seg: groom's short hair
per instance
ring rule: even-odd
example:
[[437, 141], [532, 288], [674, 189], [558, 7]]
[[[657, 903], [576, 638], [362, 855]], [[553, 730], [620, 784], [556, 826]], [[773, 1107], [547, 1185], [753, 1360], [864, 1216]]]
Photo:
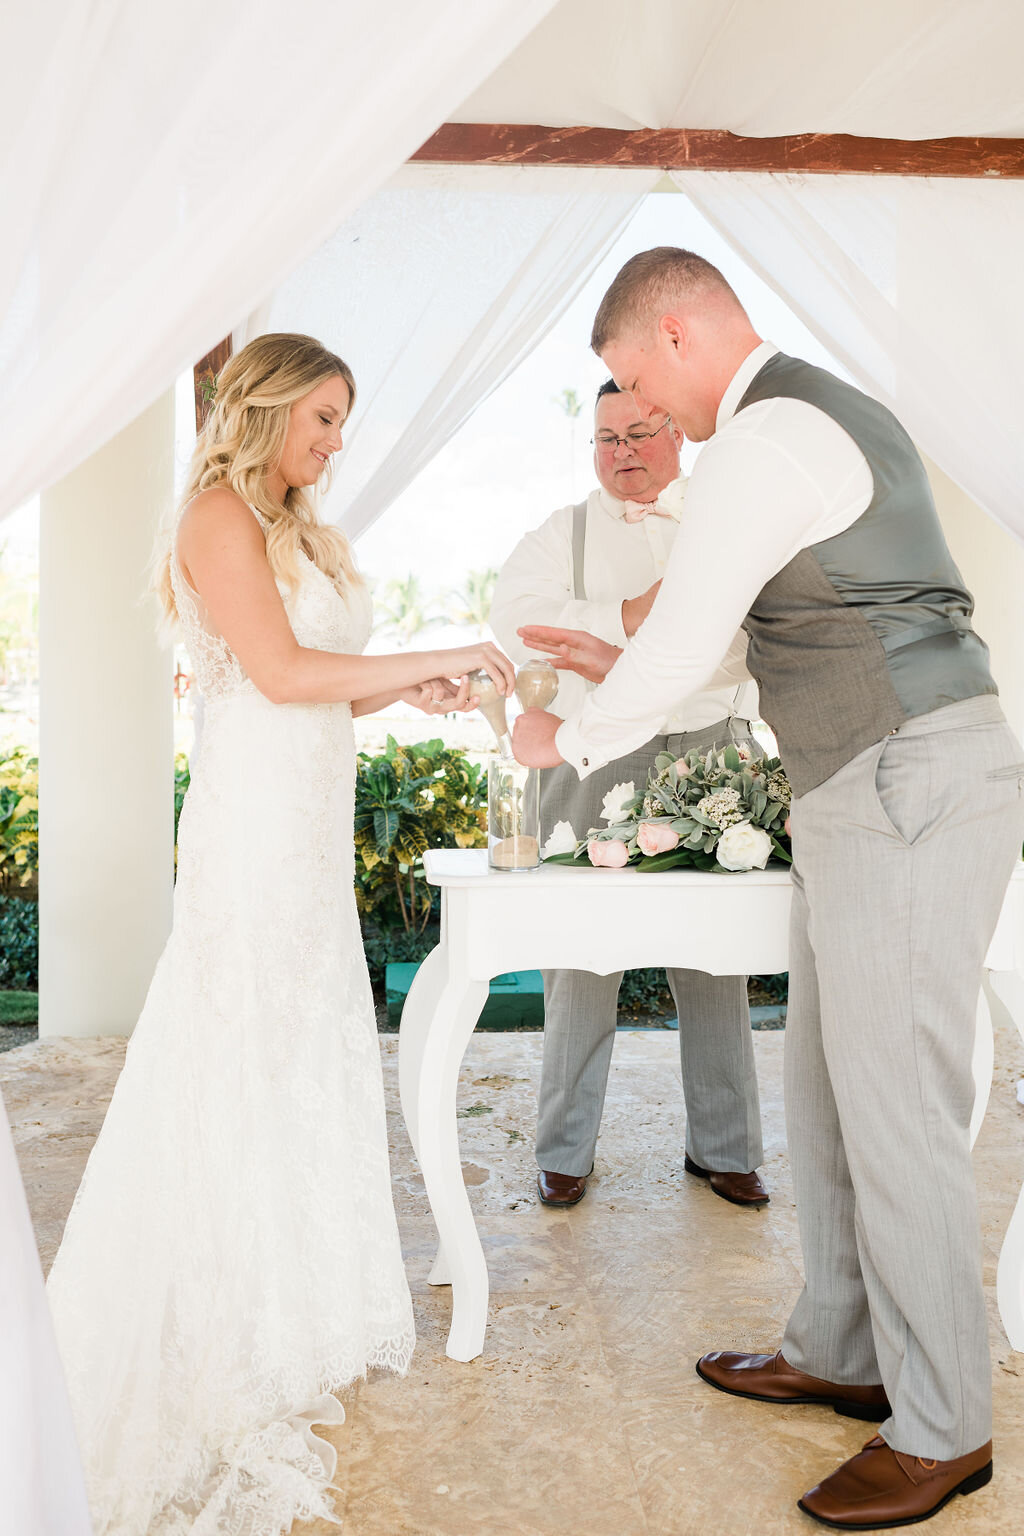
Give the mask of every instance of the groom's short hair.
[[598, 388], [595, 399], [595, 409], [600, 400], [607, 395], [622, 393], [612, 377], [610, 377]]
[[602, 300], [593, 324], [591, 347], [599, 356], [607, 345], [629, 334], [650, 329], [660, 317], [682, 303], [688, 307], [704, 298], [729, 296], [738, 306], [739, 302], [724, 276], [714, 265], [694, 252], [675, 247], [657, 247], [634, 256], [620, 270]]

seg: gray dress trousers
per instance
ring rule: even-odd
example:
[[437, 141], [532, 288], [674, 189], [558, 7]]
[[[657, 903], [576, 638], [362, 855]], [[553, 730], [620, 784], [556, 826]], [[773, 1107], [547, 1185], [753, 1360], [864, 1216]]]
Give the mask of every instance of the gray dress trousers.
[[944, 1461], [972, 1452], [991, 1438], [991, 1378], [977, 1202], [969, 1145], [975, 1015], [983, 962], [1024, 832], [1024, 755], [995, 698], [987, 694], [913, 718], [793, 803], [791, 820], [795, 863], [785, 1070], [787, 1128], [806, 1278], [781, 1346], [788, 1362], [820, 1378], [846, 1384], [884, 1383], [893, 1413], [879, 1430], [895, 1451]]

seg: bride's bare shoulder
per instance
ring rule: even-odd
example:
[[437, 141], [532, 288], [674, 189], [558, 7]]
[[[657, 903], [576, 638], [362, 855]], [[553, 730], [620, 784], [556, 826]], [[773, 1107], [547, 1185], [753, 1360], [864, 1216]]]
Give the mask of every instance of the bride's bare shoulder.
[[210, 541], [239, 540], [258, 546], [264, 545], [264, 536], [258, 520], [247, 503], [227, 486], [216, 486], [199, 492], [188, 504], [182, 514], [178, 528], [179, 547], [197, 547]]

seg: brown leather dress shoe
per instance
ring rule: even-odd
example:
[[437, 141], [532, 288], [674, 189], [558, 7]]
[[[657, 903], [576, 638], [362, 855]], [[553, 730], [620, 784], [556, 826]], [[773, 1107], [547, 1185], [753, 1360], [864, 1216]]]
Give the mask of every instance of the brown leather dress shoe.
[[830, 1406], [841, 1415], [864, 1420], [881, 1421], [889, 1416], [891, 1410], [883, 1385], [860, 1386], [835, 1384], [812, 1376], [790, 1365], [780, 1351], [773, 1355], [717, 1351], [705, 1355], [697, 1362], [696, 1373], [709, 1384], [726, 1393], [768, 1402]]
[[761, 1206], [769, 1203], [770, 1195], [756, 1171], [746, 1173], [711, 1171], [700, 1167], [685, 1153], [684, 1158], [684, 1171], [708, 1181], [713, 1192], [724, 1199], [741, 1206]]
[[578, 1177], [540, 1170], [538, 1174], [537, 1185], [540, 1202], [548, 1206], [563, 1207], [572, 1206], [582, 1200], [587, 1188], [587, 1176]]
[[857, 1454], [800, 1499], [797, 1506], [822, 1524], [849, 1531], [877, 1530], [912, 1524], [929, 1519], [957, 1494], [965, 1495], [984, 1487], [992, 1478], [992, 1441], [967, 1455], [948, 1461], [924, 1459], [895, 1451], [878, 1435]]

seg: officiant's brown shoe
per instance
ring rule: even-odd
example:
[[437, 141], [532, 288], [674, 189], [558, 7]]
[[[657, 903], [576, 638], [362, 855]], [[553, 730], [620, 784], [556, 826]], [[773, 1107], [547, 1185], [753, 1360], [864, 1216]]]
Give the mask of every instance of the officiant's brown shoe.
[[967, 1455], [947, 1461], [924, 1459], [895, 1451], [878, 1435], [859, 1452], [801, 1498], [797, 1506], [820, 1523], [845, 1531], [875, 1530], [907, 1525], [931, 1518], [957, 1494], [965, 1495], [984, 1487], [992, 1478], [992, 1441]]
[[836, 1384], [812, 1376], [790, 1365], [779, 1350], [775, 1355], [716, 1351], [701, 1357], [696, 1366], [697, 1374], [709, 1384], [726, 1393], [767, 1402], [831, 1406], [839, 1414], [858, 1419], [879, 1421], [888, 1417], [891, 1411], [883, 1385], [856, 1386]]
[[755, 1170], [748, 1173], [712, 1171], [700, 1167], [685, 1153], [684, 1166], [686, 1172], [708, 1181], [713, 1192], [724, 1199], [741, 1206], [761, 1206], [770, 1202], [769, 1192]]
[[538, 1174], [537, 1186], [540, 1202], [548, 1206], [563, 1207], [575, 1205], [582, 1199], [586, 1192], [588, 1176], [576, 1177], [540, 1170]]

